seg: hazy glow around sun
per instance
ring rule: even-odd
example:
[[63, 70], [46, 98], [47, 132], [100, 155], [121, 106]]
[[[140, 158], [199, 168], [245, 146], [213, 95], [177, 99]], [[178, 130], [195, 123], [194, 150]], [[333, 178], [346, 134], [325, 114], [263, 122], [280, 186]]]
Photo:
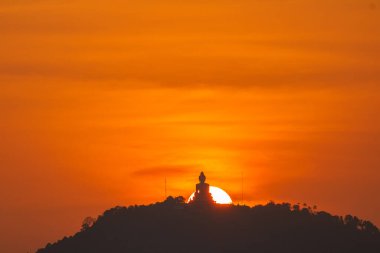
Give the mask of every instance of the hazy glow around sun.
[[[232, 204], [232, 200], [228, 194], [223, 190], [220, 188], [214, 186], [210, 186], [210, 192], [214, 200], [217, 204]], [[195, 192], [193, 192], [186, 202], [188, 202], [194, 198], [194, 196]]]

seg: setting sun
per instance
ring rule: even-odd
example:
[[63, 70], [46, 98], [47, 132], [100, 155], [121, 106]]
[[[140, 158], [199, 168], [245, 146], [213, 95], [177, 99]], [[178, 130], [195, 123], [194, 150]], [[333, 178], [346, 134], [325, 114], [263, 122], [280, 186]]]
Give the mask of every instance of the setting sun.
[[[220, 188], [214, 186], [210, 186], [210, 192], [212, 196], [212, 197], [217, 204], [232, 204], [232, 200], [230, 196], [223, 190]], [[194, 199], [194, 194], [196, 193], [192, 193], [190, 197], [188, 198], [187, 202], [189, 202]]]

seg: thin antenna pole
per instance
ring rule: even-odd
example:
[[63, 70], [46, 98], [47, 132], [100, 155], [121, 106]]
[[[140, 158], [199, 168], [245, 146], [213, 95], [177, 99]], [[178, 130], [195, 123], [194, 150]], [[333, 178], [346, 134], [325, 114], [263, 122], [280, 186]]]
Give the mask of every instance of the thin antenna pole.
[[241, 200], [242, 204], [244, 204], [243, 191], [244, 187], [243, 189], [244, 182], [244, 179], [243, 172], [241, 172]]
[[167, 180], [165, 176], [165, 200], [167, 197]]

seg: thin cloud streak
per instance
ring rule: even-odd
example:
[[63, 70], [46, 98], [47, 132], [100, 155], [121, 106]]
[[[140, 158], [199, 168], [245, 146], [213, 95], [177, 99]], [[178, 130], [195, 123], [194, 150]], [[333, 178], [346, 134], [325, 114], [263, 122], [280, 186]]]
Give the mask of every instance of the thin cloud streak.
[[162, 177], [177, 176], [177, 177], [189, 175], [191, 173], [197, 173], [201, 167], [196, 165], [166, 165], [168, 166], [154, 167], [146, 168], [137, 170], [132, 173], [131, 172], [131, 176], [142, 177], [146, 178], [147, 177], [151, 178], [154, 177], [160, 176]]

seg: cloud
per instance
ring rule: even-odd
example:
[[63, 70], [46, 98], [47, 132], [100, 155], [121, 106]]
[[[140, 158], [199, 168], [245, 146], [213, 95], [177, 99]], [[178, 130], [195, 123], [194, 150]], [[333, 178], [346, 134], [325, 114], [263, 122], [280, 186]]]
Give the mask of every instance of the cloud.
[[143, 177], [148, 177], [167, 176], [183, 176], [194, 172], [195, 171], [199, 171], [200, 166], [196, 165], [168, 165], [166, 166], [150, 167], [137, 170], [133, 172], [132, 171], [132, 176]]
[[1, 5], [6, 6], [13, 6], [18, 5], [16, 6], [23, 5], [34, 5], [39, 2], [52, 2], [52, 0], [2, 0], [0, 3], [0, 7]]
[[[80, 81], [120, 82], [119, 88], [135, 88], [144, 83], [148, 86], [181, 88], [206, 87], [238, 88], [261, 87], [277, 88], [282, 86], [305, 87], [356, 85], [380, 80], [377, 59], [380, 53], [376, 27], [372, 19], [354, 10], [345, 10], [332, 14], [333, 7], [325, 8], [323, 4], [316, 6], [316, 11], [304, 6], [304, 14], [291, 8], [304, 5], [297, 0], [293, 6], [281, 2], [279, 6], [258, 1], [260, 8], [254, 8], [246, 1], [238, 1], [240, 5], [224, 1], [177, 3], [170, 1], [156, 2], [153, 6], [142, 3], [124, 3], [117, 1], [117, 8], [82, 0], [62, 6], [55, 1], [38, 2], [35, 7], [3, 11], [0, 16], [0, 30], [4, 38], [0, 43], [0, 76], [53, 79], [60, 79], [67, 82]], [[326, 20], [319, 22], [321, 14], [326, 14]], [[31, 2], [18, 0], [18, 3]], [[179, 11], [186, 8], [186, 13]], [[199, 13], [200, 4], [203, 11]]]

